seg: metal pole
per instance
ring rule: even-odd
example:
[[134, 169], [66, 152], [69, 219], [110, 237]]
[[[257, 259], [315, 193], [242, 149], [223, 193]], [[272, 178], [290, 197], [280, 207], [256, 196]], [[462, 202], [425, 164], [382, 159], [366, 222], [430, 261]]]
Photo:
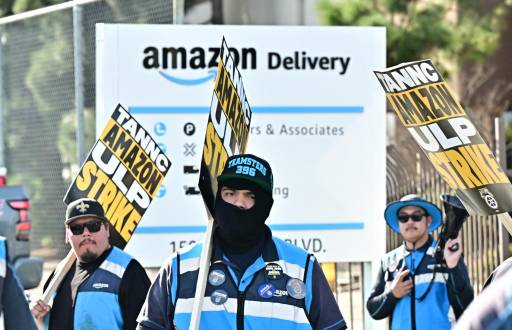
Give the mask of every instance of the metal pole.
[[363, 262], [363, 273], [362, 278], [363, 284], [363, 325], [364, 323], [363, 329], [368, 330], [381, 329], [388, 329], [383, 322], [378, 322], [374, 320], [370, 317], [369, 313], [364, 312], [364, 306], [370, 295], [371, 290], [373, 285], [372, 281], [373, 277], [372, 268], [372, 262]]
[[350, 313], [350, 323], [353, 327], [354, 321], [354, 313], [353, 296], [353, 292], [352, 277], [353, 279], [352, 272], [352, 262], [350, 262], [348, 263], [349, 283], [349, 293]]
[[305, 5], [306, 0], [303, 0], [299, 2], [299, 25], [305, 25], [306, 23], [306, 8], [305, 10], [306, 5], [306, 3]]
[[[503, 114], [502, 117], [495, 117], [494, 121], [495, 141], [495, 152], [496, 158], [502, 169], [507, 173], [506, 149], [504, 136], [505, 136], [504, 132], [505, 130], [504, 125]], [[500, 240], [499, 249], [499, 257], [501, 262], [508, 258], [510, 255], [508, 248], [509, 242], [509, 232], [505, 229], [503, 224], [499, 223], [499, 236]]]
[[184, 22], [184, 0], [174, 0], [173, 3], [174, 3], [173, 10], [173, 24], [183, 24]]
[[416, 180], [415, 184], [416, 188], [416, 194], [417, 192], [420, 196], [423, 192], [421, 188], [421, 170], [420, 155], [418, 151], [416, 154]]
[[75, 95], [75, 105], [77, 126], [76, 133], [77, 155], [77, 159], [79, 167], [82, 164], [85, 157], [84, 152], [84, 122], [83, 79], [82, 61], [83, 47], [82, 22], [82, 9], [79, 5], [73, 6], [73, 33], [74, 55], [74, 73]]

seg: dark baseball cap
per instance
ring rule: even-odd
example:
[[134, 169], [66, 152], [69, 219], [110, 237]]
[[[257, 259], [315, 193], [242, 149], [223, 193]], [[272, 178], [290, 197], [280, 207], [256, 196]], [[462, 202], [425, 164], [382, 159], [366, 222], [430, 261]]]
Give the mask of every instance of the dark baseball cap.
[[252, 154], [240, 154], [238, 155], [234, 155], [228, 158], [226, 162], [223, 170], [220, 176], [217, 177], [218, 187], [222, 186], [224, 182], [234, 180], [244, 180], [255, 184], [271, 195], [273, 190], [273, 177], [271, 167], [267, 161]]
[[94, 217], [106, 221], [106, 220], [103, 208], [100, 203], [93, 199], [85, 198], [81, 198], [70, 203], [67, 208], [66, 215], [65, 225], [68, 225], [72, 222], [80, 218], [87, 217]]

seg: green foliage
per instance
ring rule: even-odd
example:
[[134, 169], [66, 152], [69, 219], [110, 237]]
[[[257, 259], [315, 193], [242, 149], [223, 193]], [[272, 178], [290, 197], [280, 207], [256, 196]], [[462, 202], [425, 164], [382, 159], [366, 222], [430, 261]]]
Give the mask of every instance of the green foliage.
[[16, 14], [19, 13], [44, 7], [64, 2], [66, 2], [66, 0], [12, 0], [14, 1], [9, 1], [12, 5], [12, 12]]
[[385, 26], [387, 30], [387, 45], [388, 67], [404, 62], [414, 61], [429, 57], [434, 59], [446, 57], [462, 61], [483, 61], [493, 53], [499, 45], [500, 31], [503, 27], [506, 10], [512, 1], [508, 0], [499, 2], [490, 12], [484, 13], [479, 1], [473, 0], [422, 1], [384, 0], [319, 0], [319, 11], [326, 24], [333, 25], [377, 26]]
[[3, 0], [1, 1], [0, 2], [0, 17], [11, 15], [13, 14], [12, 9], [12, 5], [13, 7], [14, 0]]
[[[76, 112], [69, 112], [63, 116], [59, 126], [58, 142], [58, 146], [63, 162], [69, 164], [74, 164], [78, 166], [77, 161], [78, 157], [77, 154], [76, 131], [77, 127]], [[92, 148], [93, 141], [95, 141], [94, 131], [95, 123], [95, 119], [93, 110], [89, 108], [84, 110], [84, 130], [85, 134], [84, 141], [84, 147], [86, 153]]]
[[[31, 54], [31, 65], [28, 71], [26, 81], [28, 87], [38, 106], [38, 110], [47, 113], [52, 112], [59, 108], [61, 101], [57, 98], [48, 96], [48, 81], [68, 81], [73, 82], [73, 73], [72, 50], [70, 50], [70, 44], [72, 41], [63, 30], [72, 24], [70, 15], [58, 15], [59, 20], [51, 19], [41, 19], [41, 38], [44, 42], [41, 49]], [[73, 86], [69, 86], [71, 91], [69, 95], [73, 95], [72, 90]]]
[[11, 15], [20, 13], [31, 10], [37, 9], [48, 6], [65, 2], [68, 0], [0, 0], [0, 17], [10, 16]]
[[57, 141], [59, 125], [63, 115], [74, 110], [73, 105], [74, 88], [72, 33], [69, 28], [73, 24], [70, 10], [25, 20], [21, 25], [12, 24], [5, 28], [4, 61], [4, 77], [6, 84], [6, 108], [8, 121], [6, 127], [6, 160], [9, 171], [9, 179], [11, 183], [23, 184], [28, 190], [32, 203], [31, 215], [35, 234], [54, 225], [62, 216], [62, 195], [67, 188], [62, 176], [62, 158]]

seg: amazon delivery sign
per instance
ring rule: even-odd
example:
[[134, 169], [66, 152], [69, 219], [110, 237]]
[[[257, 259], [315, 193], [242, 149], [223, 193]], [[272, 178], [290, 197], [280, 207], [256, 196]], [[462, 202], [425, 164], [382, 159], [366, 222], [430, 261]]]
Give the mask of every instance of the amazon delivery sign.
[[[385, 223], [381, 216], [385, 206], [385, 102], [384, 93], [372, 75], [374, 70], [385, 66], [385, 29], [376, 27], [330, 27], [119, 25], [97, 24], [97, 128], [103, 127], [115, 105], [121, 103], [147, 127], [162, 150], [173, 155], [173, 168], [167, 175], [153, 203], [125, 249], [147, 266], [159, 266], [170, 253], [204, 237], [207, 216], [198, 187], [203, 146], [222, 38], [229, 40], [230, 51], [242, 76], [245, 91], [250, 98], [252, 113], [247, 152], [255, 154], [269, 161], [274, 173], [274, 205], [267, 223], [276, 236], [315, 253], [320, 261], [375, 261], [385, 250]], [[225, 118], [212, 113], [212, 118], [220, 139], [211, 143], [229, 144], [232, 128]], [[223, 158], [212, 152], [210, 161], [222, 166]]]

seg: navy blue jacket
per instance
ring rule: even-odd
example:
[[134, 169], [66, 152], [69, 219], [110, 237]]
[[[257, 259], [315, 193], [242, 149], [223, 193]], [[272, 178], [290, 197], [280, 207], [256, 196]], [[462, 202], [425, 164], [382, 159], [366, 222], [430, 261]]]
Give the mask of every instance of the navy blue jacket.
[[7, 245], [5, 238], [0, 237], [0, 314], [2, 312], [5, 329], [22, 329], [33, 330], [37, 329], [26, 299], [23, 288], [16, 275], [14, 268], [8, 261]]

